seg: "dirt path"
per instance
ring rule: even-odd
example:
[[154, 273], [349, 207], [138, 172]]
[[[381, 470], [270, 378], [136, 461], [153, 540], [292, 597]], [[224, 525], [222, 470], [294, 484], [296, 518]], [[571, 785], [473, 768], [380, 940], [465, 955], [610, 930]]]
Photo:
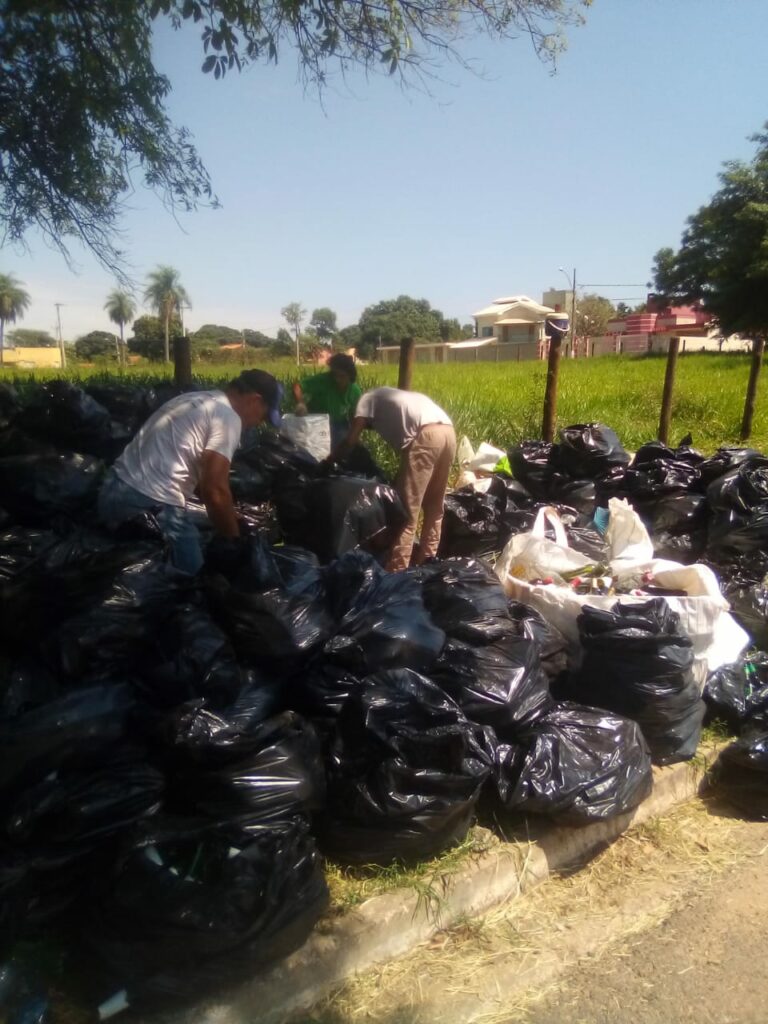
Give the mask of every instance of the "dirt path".
[[554, 878], [485, 918], [437, 935], [430, 943], [406, 957], [356, 978], [315, 1011], [300, 1016], [301, 1024], [435, 1024], [685, 1024], [768, 1024], [768, 961], [764, 955], [768, 926], [768, 823], [748, 823], [732, 817], [728, 809], [713, 802], [695, 800], [628, 832], [569, 878]]
[[606, 952], [596, 963], [583, 962], [562, 978], [560, 990], [529, 1015], [530, 1024], [688, 1024], [764, 1024], [768, 1019], [768, 959], [764, 954], [768, 930], [768, 826], [742, 825], [737, 831], [744, 859], [707, 885], [703, 892], [690, 891], [680, 909], [633, 941]]

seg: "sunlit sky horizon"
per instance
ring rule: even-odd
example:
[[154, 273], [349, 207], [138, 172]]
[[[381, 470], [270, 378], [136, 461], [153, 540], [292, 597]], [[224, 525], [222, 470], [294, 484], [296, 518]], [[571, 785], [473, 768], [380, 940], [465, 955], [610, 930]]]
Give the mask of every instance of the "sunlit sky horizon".
[[[500, 43], [474, 37], [461, 47], [473, 70], [447, 65], [426, 91], [404, 90], [388, 77], [356, 75], [331, 82], [321, 101], [298, 82], [294, 56], [287, 52], [278, 66], [257, 67], [217, 82], [199, 72], [202, 60], [197, 29], [156, 31], [156, 61], [174, 85], [168, 107], [175, 121], [190, 128], [223, 207], [173, 217], [140, 185], [126, 201], [122, 238], [140, 307], [146, 273], [159, 264], [174, 265], [193, 301], [185, 322], [193, 331], [207, 322], [277, 333], [283, 305], [298, 300], [307, 310], [330, 305], [342, 326], [356, 321], [364, 307], [405, 292], [464, 322], [498, 295], [526, 294], [540, 301], [543, 290], [563, 287], [575, 267], [579, 289], [635, 304], [643, 300], [655, 250], [678, 243], [686, 218], [716, 190], [723, 161], [752, 157], [752, 136], [768, 118], [765, 42], [768, 8], [764, 0], [595, 0], [583, 27], [569, 30], [569, 46], [551, 76], [526, 38]], [[33, 300], [20, 326], [54, 332], [59, 301], [64, 338], [111, 327], [102, 306], [115, 280], [77, 245], [71, 246], [77, 272], [33, 233], [27, 251], [9, 245], [0, 250], [0, 271], [18, 276]]]

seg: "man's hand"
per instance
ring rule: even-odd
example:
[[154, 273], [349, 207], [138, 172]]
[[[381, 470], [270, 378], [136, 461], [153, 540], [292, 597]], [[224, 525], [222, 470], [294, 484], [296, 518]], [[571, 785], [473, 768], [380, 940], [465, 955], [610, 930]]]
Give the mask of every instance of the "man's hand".
[[368, 425], [368, 420], [363, 417], [354, 417], [348, 435], [332, 452], [330, 458], [334, 462], [342, 461], [352, 450], [359, 442], [362, 432]]
[[205, 450], [201, 458], [199, 492], [213, 526], [222, 537], [235, 538], [239, 536], [240, 532], [229, 483], [230, 461], [220, 453]]

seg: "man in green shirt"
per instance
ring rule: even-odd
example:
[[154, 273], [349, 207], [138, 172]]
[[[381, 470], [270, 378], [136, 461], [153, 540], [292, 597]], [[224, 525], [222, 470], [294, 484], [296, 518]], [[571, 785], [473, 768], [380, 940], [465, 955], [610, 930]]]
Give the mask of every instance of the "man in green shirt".
[[334, 448], [343, 441], [347, 434], [359, 399], [362, 392], [356, 381], [356, 368], [353, 358], [344, 354], [334, 354], [328, 362], [328, 371], [305, 378], [293, 385], [293, 393], [297, 403], [297, 413], [329, 414], [332, 446]]

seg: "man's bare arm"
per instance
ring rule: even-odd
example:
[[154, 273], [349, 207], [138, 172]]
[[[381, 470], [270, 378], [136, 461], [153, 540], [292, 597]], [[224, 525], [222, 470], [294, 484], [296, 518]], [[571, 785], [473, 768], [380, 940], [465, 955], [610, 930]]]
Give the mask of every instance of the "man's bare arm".
[[217, 532], [222, 536], [229, 538], [238, 537], [240, 532], [229, 483], [230, 460], [219, 453], [205, 450], [201, 458], [201, 471], [199, 487], [200, 496], [205, 505], [209, 518]]

